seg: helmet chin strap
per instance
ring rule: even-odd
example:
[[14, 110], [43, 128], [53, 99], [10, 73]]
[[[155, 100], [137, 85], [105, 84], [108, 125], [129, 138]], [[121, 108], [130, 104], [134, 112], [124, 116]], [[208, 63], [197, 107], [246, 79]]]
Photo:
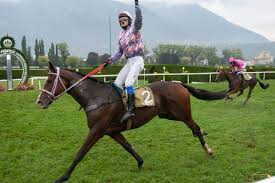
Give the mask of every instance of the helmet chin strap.
[[121, 25], [121, 28], [125, 30], [126, 29], [130, 26], [129, 25], [122, 27]]

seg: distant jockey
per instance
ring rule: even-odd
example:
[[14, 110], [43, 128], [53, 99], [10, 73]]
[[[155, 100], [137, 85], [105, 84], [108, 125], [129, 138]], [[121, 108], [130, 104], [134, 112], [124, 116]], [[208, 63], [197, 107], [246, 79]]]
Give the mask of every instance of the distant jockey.
[[245, 79], [243, 73], [243, 72], [245, 69], [246, 65], [245, 61], [244, 61], [240, 59], [236, 59], [232, 57], [231, 56], [228, 60], [230, 64], [232, 67], [232, 72], [235, 74], [237, 74], [242, 82], [242, 86], [244, 87], [245, 83]]

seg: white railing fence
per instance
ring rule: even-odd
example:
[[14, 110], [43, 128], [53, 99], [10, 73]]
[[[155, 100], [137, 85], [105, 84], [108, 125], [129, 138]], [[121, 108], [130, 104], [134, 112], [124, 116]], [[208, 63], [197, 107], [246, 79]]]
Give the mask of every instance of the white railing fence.
[[[208, 82], [212, 82], [214, 76], [215, 76], [219, 73], [215, 72], [208, 72], [206, 73], [148, 73], [150, 74], [142, 73], [144, 74], [139, 74], [139, 78], [142, 78], [144, 82], [145, 83], [148, 77], [157, 76], [162, 76], [162, 80], [165, 81], [167, 76], [186, 76], [187, 78], [187, 83], [190, 83], [190, 76], [203, 75], [208, 76]], [[30, 78], [30, 79], [32, 86], [37, 80], [38, 84], [38, 89], [40, 90], [42, 87], [42, 82], [46, 80], [47, 78], [47, 76], [43, 76], [39, 77], [35, 76], [33, 77]], [[263, 74], [263, 80], [267, 79], [266, 78], [266, 74], [275, 74], [275, 71], [261, 71], [259, 72], [246, 72], [244, 73], [259, 74]], [[99, 78], [103, 78], [104, 82], [107, 82], [109, 78], [114, 78], [118, 75], [116, 74], [112, 74], [114, 75], [94, 75], [94, 77]], [[14, 79], [14, 81], [20, 81], [20, 79]], [[139, 85], [139, 81], [138, 79], [136, 84]], [[7, 80], [0, 80], [0, 81], [4, 82]]]

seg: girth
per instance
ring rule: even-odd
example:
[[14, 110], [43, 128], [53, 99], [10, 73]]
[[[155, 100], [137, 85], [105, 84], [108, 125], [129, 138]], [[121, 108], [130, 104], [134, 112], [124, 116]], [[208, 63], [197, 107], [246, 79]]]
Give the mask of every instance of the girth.
[[110, 84], [108, 88], [107, 86], [106, 92], [101, 96], [97, 96], [93, 98], [89, 99], [87, 107], [83, 109], [87, 112], [98, 109], [99, 108], [107, 105], [112, 104], [119, 101], [122, 101], [122, 97], [118, 94], [114, 86]]

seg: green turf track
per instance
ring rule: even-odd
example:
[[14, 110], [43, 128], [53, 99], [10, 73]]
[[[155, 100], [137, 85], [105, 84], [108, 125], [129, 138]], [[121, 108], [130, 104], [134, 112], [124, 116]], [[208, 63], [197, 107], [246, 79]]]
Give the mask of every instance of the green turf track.
[[[156, 118], [150, 123], [138, 129], [123, 133], [145, 162], [142, 169], [138, 170], [136, 162], [122, 147], [106, 136], [96, 144], [74, 171], [69, 182], [76, 183], [171, 183], [180, 183], [217, 182], [221, 183], [249, 182], [265, 178], [265, 174], [275, 175], [275, 81], [264, 81], [272, 86], [266, 91], [257, 86], [250, 101], [246, 107], [241, 106], [246, 97], [242, 96], [230, 102], [218, 101], [209, 102], [201, 101], [191, 97], [194, 120], [210, 134], [204, 138], [215, 153], [214, 157], [208, 157], [201, 147], [198, 139], [193, 138], [190, 130], [182, 123]], [[84, 140], [88, 130], [84, 113], [78, 111], [79, 105], [68, 95], [64, 96], [50, 106], [49, 110], [41, 110], [34, 104], [39, 91], [29, 91], [25, 92], [16, 92], [0, 93], [0, 183], [41, 183], [52, 182], [64, 173]], [[226, 83], [213, 83], [209, 84], [192, 85], [200, 88], [218, 91], [226, 89]]]

